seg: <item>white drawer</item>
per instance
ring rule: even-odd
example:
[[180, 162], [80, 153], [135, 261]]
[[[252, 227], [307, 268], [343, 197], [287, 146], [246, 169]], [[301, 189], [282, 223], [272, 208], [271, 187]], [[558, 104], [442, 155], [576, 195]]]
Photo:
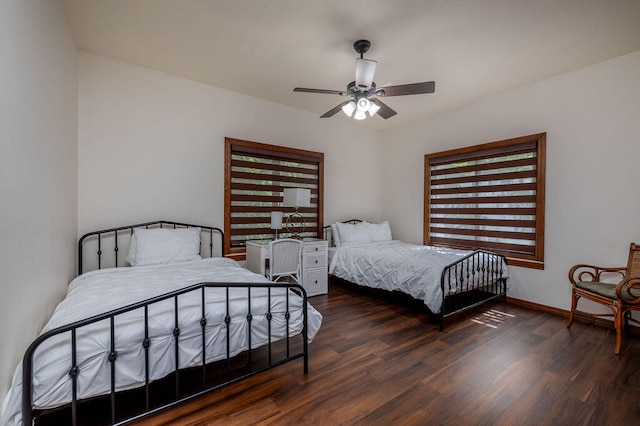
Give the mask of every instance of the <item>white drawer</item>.
[[320, 241], [316, 242], [306, 242], [303, 246], [303, 253], [319, 253], [326, 252], [328, 246], [327, 241]]
[[303, 286], [307, 292], [307, 295], [310, 296], [321, 294], [326, 294], [328, 291], [328, 278], [326, 270], [311, 270], [304, 273], [303, 276]]
[[318, 254], [307, 254], [303, 255], [303, 269], [306, 270], [310, 268], [317, 268], [326, 267], [327, 263], [327, 256], [326, 252]]

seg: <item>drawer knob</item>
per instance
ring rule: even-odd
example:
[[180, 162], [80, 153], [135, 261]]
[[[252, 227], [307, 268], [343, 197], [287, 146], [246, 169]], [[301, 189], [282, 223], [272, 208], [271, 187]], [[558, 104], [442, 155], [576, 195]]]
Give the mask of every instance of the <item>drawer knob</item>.
[[315, 251], [318, 251], [318, 247], [317, 248], [316, 246]]
[[318, 282], [319, 281], [315, 280], [315, 284], [318, 284]]
[[316, 265], [318, 262], [318, 260], [315, 260]]

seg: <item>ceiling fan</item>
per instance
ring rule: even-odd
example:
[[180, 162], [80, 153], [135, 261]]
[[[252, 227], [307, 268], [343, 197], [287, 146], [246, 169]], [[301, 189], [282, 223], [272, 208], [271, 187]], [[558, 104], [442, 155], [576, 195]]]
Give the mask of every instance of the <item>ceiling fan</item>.
[[354, 50], [361, 55], [356, 60], [356, 67], [355, 80], [348, 84], [346, 91], [305, 88], [296, 87], [293, 92], [305, 92], [310, 93], [333, 94], [352, 97], [353, 99], [344, 102], [322, 115], [321, 118], [333, 117], [341, 108], [347, 116], [360, 120], [377, 114], [386, 120], [398, 113], [381, 101], [378, 97], [400, 96], [407, 95], [435, 93], [435, 81], [382, 87], [378, 88], [373, 80], [377, 64], [376, 61], [364, 59], [363, 55], [369, 50], [371, 43], [367, 40], [359, 40], [354, 43]]

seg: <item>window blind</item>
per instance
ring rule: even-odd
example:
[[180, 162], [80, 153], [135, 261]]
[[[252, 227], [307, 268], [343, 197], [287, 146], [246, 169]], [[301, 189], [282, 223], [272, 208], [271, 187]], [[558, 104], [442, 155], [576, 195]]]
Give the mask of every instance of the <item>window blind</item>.
[[487, 249], [507, 255], [540, 261], [542, 252], [540, 245], [543, 236], [544, 176], [538, 168], [545, 163], [539, 158], [540, 134], [514, 140], [478, 146], [474, 149], [459, 150], [425, 157], [426, 173], [425, 192], [427, 220], [427, 244], [466, 249]]
[[270, 228], [271, 220], [270, 211], [283, 211], [283, 229], [279, 231], [279, 237], [284, 238], [290, 235], [286, 228], [286, 218], [295, 211], [295, 207], [283, 206], [283, 188], [309, 188], [311, 195], [311, 206], [297, 209], [304, 219], [304, 232], [299, 234], [303, 237], [317, 237], [319, 226], [319, 208], [321, 204], [319, 196], [320, 184], [321, 158], [294, 152], [284, 152], [252, 146], [232, 144], [230, 158], [229, 218], [230, 248], [243, 248], [247, 240], [259, 240], [274, 239], [275, 231]]

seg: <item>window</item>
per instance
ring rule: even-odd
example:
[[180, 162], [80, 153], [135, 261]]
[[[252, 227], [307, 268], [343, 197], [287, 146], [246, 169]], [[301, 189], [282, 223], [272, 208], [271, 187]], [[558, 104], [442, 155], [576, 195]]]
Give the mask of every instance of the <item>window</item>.
[[487, 249], [507, 256], [510, 265], [544, 269], [544, 233], [545, 155], [546, 133], [527, 136], [432, 154], [425, 155], [424, 244], [464, 249]]
[[[249, 240], [272, 239], [276, 232], [270, 229], [271, 220], [270, 211], [282, 211], [284, 217], [293, 212], [295, 208], [283, 206], [283, 189], [294, 187], [311, 189], [311, 205], [307, 208], [299, 208], [298, 212], [303, 215], [305, 229], [301, 236], [306, 237], [317, 237], [322, 226], [323, 198], [323, 153], [302, 150], [234, 139], [225, 137], [225, 252], [229, 254], [245, 252], [245, 242]], [[278, 235], [284, 237], [289, 236], [285, 228]]]

